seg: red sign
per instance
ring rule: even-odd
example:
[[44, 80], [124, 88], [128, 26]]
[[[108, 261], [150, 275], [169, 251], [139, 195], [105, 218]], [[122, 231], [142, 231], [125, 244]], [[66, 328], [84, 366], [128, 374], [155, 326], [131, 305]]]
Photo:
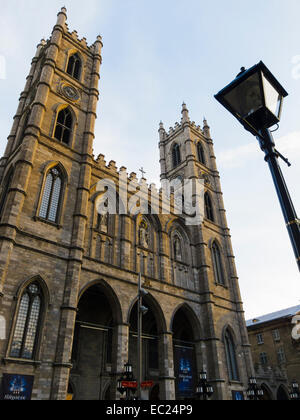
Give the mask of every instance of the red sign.
[[122, 382], [122, 387], [125, 388], [129, 388], [136, 389], [137, 387], [137, 382], [123, 381]]
[[142, 382], [141, 384], [141, 388], [149, 388], [153, 387], [154, 383], [153, 381], [145, 381], [147, 382]]

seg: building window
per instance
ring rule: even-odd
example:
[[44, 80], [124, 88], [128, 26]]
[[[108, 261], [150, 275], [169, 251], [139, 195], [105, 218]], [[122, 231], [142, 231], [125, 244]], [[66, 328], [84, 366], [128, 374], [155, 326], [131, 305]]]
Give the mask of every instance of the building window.
[[263, 352], [261, 353], [260, 354], [260, 361], [261, 365], [265, 366], [266, 365], [268, 364], [268, 358], [267, 353]]
[[281, 337], [280, 339], [280, 333], [278, 329], [272, 331], [273, 340], [276, 342], [280, 341]]
[[256, 336], [257, 340], [257, 344], [260, 345], [264, 344], [264, 339], [263, 334], [259, 333], [261, 334], [257, 334]]
[[286, 362], [286, 359], [284, 347], [280, 347], [277, 351], [277, 356], [279, 365], [280, 364], [282, 364]]
[[200, 142], [198, 142], [197, 147], [198, 158], [199, 162], [203, 164], [204, 166], [206, 162], [205, 161], [205, 156], [203, 147]]
[[58, 218], [59, 208], [61, 203], [62, 197], [63, 177], [58, 167], [50, 169], [47, 175], [44, 187], [43, 195], [40, 209], [39, 213], [39, 217], [43, 219], [54, 223], [58, 223]]
[[181, 157], [180, 146], [177, 144], [176, 143], [173, 147], [172, 151], [173, 165], [174, 168], [178, 166], [181, 162]]
[[79, 80], [81, 75], [81, 71], [82, 65], [81, 60], [78, 54], [77, 53], [73, 55], [69, 58], [69, 60], [67, 69], [67, 73], [76, 79]]
[[240, 379], [239, 378], [236, 355], [235, 346], [234, 340], [233, 340], [232, 336], [228, 330], [227, 330], [225, 334], [225, 347], [227, 364], [229, 375], [229, 379], [234, 381], [238, 381]]
[[214, 219], [214, 215], [213, 208], [211, 200], [209, 193], [206, 192], [204, 196], [205, 211], [205, 215], [207, 219], [213, 222], [215, 221]]
[[217, 244], [214, 242], [212, 246], [212, 258], [215, 276], [216, 283], [221, 285], [225, 285], [224, 274], [223, 270], [222, 265], [221, 253], [219, 248]]
[[59, 112], [57, 119], [54, 137], [55, 137], [55, 139], [65, 144], [69, 145], [70, 141], [73, 123], [73, 120], [71, 112], [68, 108], [65, 108]]
[[19, 307], [17, 319], [12, 342], [10, 356], [14, 358], [19, 358], [31, 360], [35, 357], [42, 308], [42, 293], [38, 283], [31, 283], [26, 289], [22, 296]]

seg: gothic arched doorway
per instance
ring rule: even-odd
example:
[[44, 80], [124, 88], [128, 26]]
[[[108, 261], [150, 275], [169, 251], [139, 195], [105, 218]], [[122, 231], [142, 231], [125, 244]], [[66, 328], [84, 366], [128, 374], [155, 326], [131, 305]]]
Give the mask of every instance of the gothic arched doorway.
[[289, 400], [289, 397], [286, 391], [284, 386], [282, 385], [281, 385], [278, 390], [277, 393], [277, 400], [280, 401]]
[[[153, 381], [154, 388], [155, 392], [151, 392], [149, 388], [142, 389], [142, 399], [148, 400], [154, 397], [159, 400], [159, 380], [160, 376], [159, 337], [160, 334], [163, 329], [163, 322], [159, 314], [161, 310], [156, 302], [151, 295], [148, 295], [143, 298], [143, 305], [148, 308], [148, 312], [143, 316], [142, 329], [142, 381]], [[137, 303], [135, 303], [130, 312], [129, 322], [130, 326], [129, 349], [129, 359], [133, 366], [133, 370], [135, 377], [138, 374], [137, 367], [138, 330], [137, 325]]]
[[264, 384], [262, 384], [261, 387], [264, 392], [264, 394], [262, 398], [260, 399], [267, 401], [269, 401], [273, 399], [272, 396], [272, 394], [268, 386]]
[[174, 364], [176, 392], [176, 400], [188, 399], [192, 399], [195, 397], [195, 393], [197, 380], [197, 367], [195, 345], [195, 339], [194, 326], [189, 315], [189, 312], [185, 306], [182, 306], [176, 313], [173, 319], [172, 325], [173, 339]]
[[108, 286], [103, 283], [94, 285], [85, 291], [80, 300], [78, 305], [72, 355], [72, 360], [73, 368], [71, 372], [72, 381], [76, 387], [76, 400], [100, 400], [105, 399], [110, 395], [107, 391], [110, 387], [111, 378], [110, 373], [115, 363], [116, 355], [113, 349], [113, 344], [114, 326], [118, 321], [117, 317], [120, 316], [120, 309], [116, 297]]

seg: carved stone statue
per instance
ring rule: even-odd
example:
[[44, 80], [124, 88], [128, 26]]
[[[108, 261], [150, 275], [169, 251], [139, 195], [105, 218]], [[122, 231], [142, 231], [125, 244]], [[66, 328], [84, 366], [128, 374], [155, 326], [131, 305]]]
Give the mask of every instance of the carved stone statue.
[[149, 234], [148, 227], [145, 221], [142, 221], [139, 228], [139, 245], [145, 248], [148, 248], [149, 246]]

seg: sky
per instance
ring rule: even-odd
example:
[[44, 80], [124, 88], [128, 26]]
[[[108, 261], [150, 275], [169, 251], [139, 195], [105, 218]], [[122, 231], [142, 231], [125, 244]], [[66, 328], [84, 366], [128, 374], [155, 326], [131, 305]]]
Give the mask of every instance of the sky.
[[300, 284], [299, 273], [268, 167], [255, 138], [243, 129], [239, 124], [214, 98], [214, 94], [234, 79], [242, 66], [249, 68], [262, 59], [289, 93], [284, 104], [280, 128], [274, 135], [277, 147], [292, 163], [290, 169], [281, 161], [283, 172], [296, 209], [300, 208], [299, 182], [300, 168], [300, 29], [300, 0], [254, 0], [250, 3], [236, 0], [191, 0], [184, 2], [177, 0], [71, 0], [44, 2], [37, 0], [0, 0], [0, 155], [2, 155], [17, 107], [19, 96], [24, 87], [36, 46], [42, 38], [48, 39], [55, 24], [57, 13], [63, 5], [67, 8], [69, 30], [78, 30], [79, 38], [86, 37], [89, 44], [93, 43], [99, 33], [103, 38], [100, 97], [96, 127], [95, 155], [104, 154], [107, 162], [114, 160], [119, 168], [125, 166], [129, 173], [136, 172], [143, 166], [148, 182], [158, 183], [160, 172], [158, 142], [158, 130], [161, 119], [167, 129], [181, 119], [181, 104], [186, 102], [192, 120], [201, 126], [205, 115], [211, 128], [233, 245], [246, 317], [248, 319], [300, 304]]

